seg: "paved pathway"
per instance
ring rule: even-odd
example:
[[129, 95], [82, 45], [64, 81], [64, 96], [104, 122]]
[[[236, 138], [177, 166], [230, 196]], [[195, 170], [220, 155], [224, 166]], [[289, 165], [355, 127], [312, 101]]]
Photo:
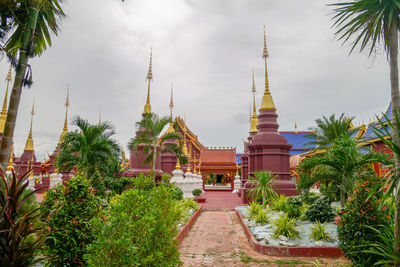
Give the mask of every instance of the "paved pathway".
[[[180, 247], [181, 255], [181, 259], [184, 263], [184, 266], [212, 266], [216, 267], [225, 266], [311, 266], [310, 263], [315, 258], [286, 258], [263, 255], [258, 253], [252, 249], [247, 239], [236, 215], [233, 211], [204, 211], [200, 216], [183, 242]], [[318, 259], [324, 264], [321, 266], [343, 266], [344, 260], [342, 259], [337, 260], [333, 259]]]
[[233, 209], [237, 206], [242, 206], [241, 200], [239, 196], [235, 193], [235, 194], [230, 191], [207, 191], [201, 195], [203, 196], [201, 197], [206, 197], [206, 201], [205, 203], [201, 203], [201, 205], [205, 210], [210, 209], [214, 210], [219, 209], [219, 210], [224, 209]]

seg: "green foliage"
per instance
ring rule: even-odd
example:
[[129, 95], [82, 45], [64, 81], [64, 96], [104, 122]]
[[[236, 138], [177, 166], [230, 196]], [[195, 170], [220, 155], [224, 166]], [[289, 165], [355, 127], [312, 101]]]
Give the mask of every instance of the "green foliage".
[[340, 191], [339, 187], [335, 185], [331, 182], [327, 181], [320, 183], [320, 188], [319, 188], [322, 195], [326, 196], [329, 200], [331, 202], [335, 202], [340, 200]]
[[276, 193], [272, 188], [271, 186], [277, 176], [277, 175], [273, 174], [272, 171], [268, 170], [269, 171], [262, 170], [264, 171], [257, 171], [253, 173], [253, 177], [250, 177], [249, 182], [253, 183], [253, 185], [248, 191], [248, 196], [251, 196], [253, 199], [257, 200], [258, 197], [262, 197], [262, 204], [265, 204], [265, 201], [276, 197]]
[[269, 219], [268, 219], [266, 211], [262, 209], [260, 209], [256, 215], [255, 217], [254, 215], [254, 219], [256, 223], [265, 224], [269, 222]]
[[97, 169], [95, 171], [91, 177], [90, 177], [89, 181], [93, 189], [94, 189], [95, 195], [102, 197], [104, 197], [106, 196], [106, 192], [104, 180], [100, 175], [100, 174]]
[[148, 176], [141, 173], [135, 178], [134, 179], [134, 187], [136, 190], [143, 191], [147, 191], [152, 190], [155, 186], [155, 182], [153, 176], [149, 175]]
[[181, 211], [177, 206], [179, 202], [172, 198], [170, 189], [165, 185], [161, 184], [148, 190], [139, 190], [136, 188], [115, 196], [111, 199], [109, 208], [92, 221], [96, 232], [96, 239], [88, 248], [86, 258], [90, 266], [176, 266], [180, 263], [177, 245], [173, 239], [177, 233], [177, 224], [182, 216]]
[[308, 191], [303, 194], [302, 195], [301, 197], [304, 204], [309, 205], [313, 204], [314, 202], [320, 198], [320, 195], [317, 194], [313, 192], [308, 192]]
[[133, 177], [127, 177], [123, 176], [121, 177], [106, 177], [104, 180], [104, 184], [107, 189], [111, 191], [112, 194], [120, 194], [128, 188], [134, 184], [135, 178]]
[[[42, 240], [33, 238], [40, 230], [37, 224], [38, 208], [35, 202], [35, 191], [27, 191], [28, 181], [28, 172], [18, 178], [13, 171], [8, 177], [5, 173], [4, 170], [0, 168], [1, 183], [0, 188], [0, 202], [2, 215], [0, 217], [0, 262], [2, 266], [27, 266], [33, 263], [33, 259], [37, 250], [43, 244]], [[35, 261], [40, 261], [40, 258]]]
[[311, 238], [317, 241], [322, 240], [327, 241], [331, 241], [332, 239], [332, 238], [328, 232], [326, 230], [326, 223], [321, 223], [320, 221], [316, 221], [316, 223], [315, 225], [311, 227]]
[[281, 194], [277, 197], [271, 200], [271, 209], [277, 211], [284, 211], [286, 210], [288, 197], [285, 197], [287, 196]]
[[279, 216], [279, 218], [272, 222], [274, 229], [273, 235], [275, 238], [280, 237], [278, 236], [283, 235], [289, 238], [294, 239], [299, 237], [299, 232], [296, 226], [296, 224], [298, 221], [294, 218], [290, 218], [287, 213]]
[[183, 198], [184, 192], [178, 187], [174, 185], [175, 186], [171, 186], [171, 190], [172, 198], [176, 200], [183, 200]]
[[193, 196], [198, 197], [202, 194], [202, 190], [198, 188], [196, 190], [195, 188], [192, 192]]
[[313, 221], [317, 221], [324, 222], [329, 221], [333, 219], [335, 215], [334, 209], [330, 206], [329, 201], [325, 198], [321, 198], [317, 200], [313, 203], [313, 204], [309, 206], [305, 213], [306, 216], [308, 220]]
[[76, 266], [85, 264], [83, 257], [86, 251], [86, 246], [94, 240], [93, 229], [89, 222], [94, 217], [98, 214], [99, 204], [87, 179], [78, 175], [67, 182], [66, 186], [59, 186], [55, 189], [49, 191], [46, 195], [46, 199], [42, 204], [42, 208], [45, 212], [42, 216], [43, 223], [46, 227], [47, 236], [44, 249], [44, 254], [49, 257], [48, 261], [50, 265], [61, 266]]
[[[358, 181], [354, 191], [354, 195], [346, 204], [346, 208], [340, 212], [340, 216], [336, 221], [338, 228], [339, 246], [349, 260], [358, 265], [365, 266], [371, 266], [381, 259], [380, 256], [367, 253], [364, 253], [365, 247], [359, 247], [364, 244], [371, 246], [376, 244], [376, 241], [380, 239], [380, 234], [393, 223], [390, 219], [389, 214], [390, 207], [385, 206], [381, 207], [380, 202], [383, 194], [382, 191], [375, 192], [371, 194], [372, 190], [377, 186], [381, 188], [383, 181], [378, 177], [363, 177]], [[379, 231], [371, 231], [370, 227], [373, 227]]]
[[287, 198], [287, 204], [296, 206], [300, 206], [300, 208], [303, 204], [303, 202], [301, 196], [291, 196]]
[[[179, 219], [179, 223], [183, 224], [187, 222], [190, 218], [192, 215], [191, 210], [198, 210], [199, 208], [199, 204], [192, 199], [190, 198], [186, 198], [179, 201], [178, 200], [177, 206], [178, 204], [178, 209], [180, 209], [181, 218]], [[172, 193], [171, 197], [174, 198], [173, 194]]]
[[249, 216], [252, 217], [258, 214], [259, 210], [263, 209], [262, 208], [262, 206], [258, 203], [255, 201], [253, 201], [249, 203]]

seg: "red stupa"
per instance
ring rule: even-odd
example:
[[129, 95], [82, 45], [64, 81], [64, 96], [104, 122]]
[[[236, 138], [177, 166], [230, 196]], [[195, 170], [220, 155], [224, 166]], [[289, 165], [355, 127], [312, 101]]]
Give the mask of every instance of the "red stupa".
[[283, 136], [278, 131], [279, 126], [277, 122], [278, 115], [271, 95], [269, 89], [267, 66], [267, 62], [268, 52], [266, 44], [265, 29], [264, 32], [264, 46], [263, 55], [265, 62], [265, 90], [259, 111], [257, 129], [257, 134], [253, 137], [248, 145], [249, 153], [249, 173], [260, 170], [270, 170], [278, 176], [272, 187], [280, 194], [289, 195], [297, 195], [296, 188], [290, 177], [290, 155], [289, 151], [291, 146]]

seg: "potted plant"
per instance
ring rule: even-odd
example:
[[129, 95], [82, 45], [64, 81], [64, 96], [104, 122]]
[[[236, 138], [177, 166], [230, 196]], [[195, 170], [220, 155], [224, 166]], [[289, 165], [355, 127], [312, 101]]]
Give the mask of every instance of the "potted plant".
[[194, 200], [199, 203], [204, 203], [206, 199], [205, 197], [201, 197], [202, 191], [201, 189], [197, 188], [198, 189], [194, 189], [192, 192], [193, 196], [194, 196]]

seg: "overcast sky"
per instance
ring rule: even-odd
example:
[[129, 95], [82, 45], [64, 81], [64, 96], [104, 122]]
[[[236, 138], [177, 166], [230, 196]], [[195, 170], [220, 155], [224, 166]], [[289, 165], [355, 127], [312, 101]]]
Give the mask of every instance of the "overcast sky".
[[[316, 118], [333, 113], [345, 113], [356, 116], [356, 121], [367, 121], [375, 115], [385, 111], [390, 100], [389, 68], [383, 50], [370, 60], [365, 53], [348, 56], [349, 48], [334, 40], [331, 17], [332, 8], [326, 5], [336, 1], [314, 0], [303, 1], [283, 0], [127, 0], [123, 3], [118, 0], [65, 0], [64, 9], [68, 17], [61, 25], [62, 31], [58, 37], [53, 37], [53, 46], [40, 57], [30, 60], [33, 71], [34, 87], [23, 90], [15, 133], [15, 146], [17, 157], [22, 153], [29, 130], [30, 112], [34, 97], [36, 112], [33, 125], [33, 132], [36, 155], [41, 160], [54, 150], [63, 127], [66, 89], [70, 84], [70, 116], [79, 115], [97, 124], [100, 108], [102, 113], [102, 119], [110, 121], [115, 125], [117, 133], [116, 138], [125, 149], [128, 141], [134, 134], [134, 125], [141, 117], [146, 98], [146, 76], [148, 68], [150, 47], [153, 47], [153, 82], [151, 88], [151, 110], [161, 115], [169, 114], [170, 83], [174, 83], [174, 114], [186, 117], [189, 127], [205, 146], [236, 146], [239, 153], [243, 150], [242, 140], [248, 136], [249, 126], [249, 106], [251, 99], [251, 68], [255, 68], [255, 78], [257, 90], [257, 109], [260, 105], [264, 87], [264, 66], [262, 57], [263, 37], [263, 25], [267, 26], [267, 43], [270, 55], [268, 63], [270, 87], [277, 109], [280, 130], [293, 130], [295, 121], [301, 131], [313, 126]], [[5, 85], [4, 79], [8, 70], [8, 62], [0, 60], [1, 102], [4, 95]]]

